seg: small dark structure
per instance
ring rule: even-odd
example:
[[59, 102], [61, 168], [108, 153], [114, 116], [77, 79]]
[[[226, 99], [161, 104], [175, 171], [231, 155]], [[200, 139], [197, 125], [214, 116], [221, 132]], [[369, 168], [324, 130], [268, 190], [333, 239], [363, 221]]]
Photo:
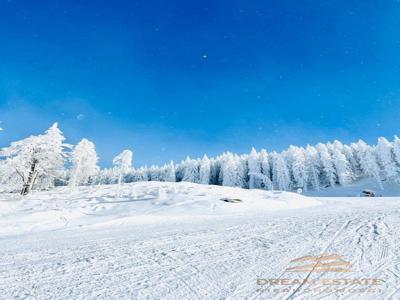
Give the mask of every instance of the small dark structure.
[[244, 202], [240, 199], [226, 198], [221, 198], [220, 200], [225, 202], [232, 203], [237, 203]]
[[364, 197], [376, 197], [376, 193], [374, 191], [366, 189], [367, 190], [363, 190], [361, 193], [361, 196]]

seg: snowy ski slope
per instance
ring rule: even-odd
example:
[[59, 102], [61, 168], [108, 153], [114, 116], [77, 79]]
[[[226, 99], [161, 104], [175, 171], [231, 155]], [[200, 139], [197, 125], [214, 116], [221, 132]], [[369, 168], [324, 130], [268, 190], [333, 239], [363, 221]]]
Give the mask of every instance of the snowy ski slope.
[[[167, 183], [147, 182], [115, 186], [84, 187], [77, 189], [62, 188], [51, 191], [35, 193], [22, 200], [16, 195], [0, 194], [0, 299], [400, 299], [400, 198], [309, 198], [295, 194], [199, 185], [188, 183]], [[325, 253], [337, 255], [350, 264], [349, 272], [343, 273], [306, 271], [301, 273], [285, 271], [294, 264], [290, 261], [300, 257], [320, 255]], [[370, 292], [329, 291], [323, 280], [334, 279], [367, 279], [376, 279], [379, 285], [359, 286], [356, 280], [344, 287], [352, 289], [371, 288]], [[297, 279], [315, 280], [315, 285], [297, 284], [287, 286], [273, 285], [276, 291], [259, 284], [268, 279], [290, 280], [283, 283]], [[224, 202], [223, 198], [243, 200], [237, 203]]]

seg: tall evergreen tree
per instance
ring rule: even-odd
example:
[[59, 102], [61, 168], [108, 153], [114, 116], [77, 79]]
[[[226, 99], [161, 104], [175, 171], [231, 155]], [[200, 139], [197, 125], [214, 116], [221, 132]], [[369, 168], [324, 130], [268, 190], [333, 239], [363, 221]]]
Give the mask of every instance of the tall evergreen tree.
[[120, 154], [116, 156], [113, 160], [114, 169], [118, 177], [118, 184], [122, 184], [124, 176], [132, 169], [132, 159], [133, 155], [132, 151], [128, 150], [123, 150]]
[[394, 149], [393, 145], [384, 137], [379, 137], [377, 145], [375, 148], [375, 153], [382, 170], [383, 176], [386, 180], [393, 182], [399, 182], [399, 173], [397, 165], [395, 160]]
[[199, 179], [199, 183], [204, 184], [209, 184], [211, 179], [211, 163], [207, 155], [204, 155], [200, 162]]
[[343, 186], [347, 185], [351, 183], [353, 179], [353, 174], [348, 161], [346, 157], [342, 152], [343, 148], [341, 144], [337, 143], [332, 145], [331, 149], [332, 157], [332, 161], [335, 168], [336, 169], [336, 173], [339, 184]]
[[95, 148], [94, 144], [90, 141], [86, 139], [82, 139], [74, 148], [71, 155], [72, 168], [70, 173], [69, 184], [71, 186], [75, 186], [88, 184], [91, 178], [96, 175], [99, 171], [99, 167], [97, 165], [98, 161], [98, 157]]
[[291, 183], [289, 170], [284, 156], [281, 152], [281, 154], [274, 152], [270, 155], [272, 156], [273, 166], [272, 170], [273, 176], [273, 183], [276, 189], [285, 191], [290, 190], [291, 186]]
[[285, 153], [287, 160], [288, 164], [290, 168], [293, 180], [293, 187], [300, 188], [307, 191], [308, 175], [306, 165], [306, 161], [303, 149], [295, 146], [291, 145]]
[[380, 169], [374, 152], [372, 148], [363, 141], [361, 139], [357, 144], [358, 155], [360, 158], [360, 166], [363, 172], [363, 175], [368, 177], [372, 177], [377, 181], [381, 188], [382, 190], [383, 188], [381, 181], [380, 170]]
[[320, 161], [319, 159], [317, 150], [313, 146], [307, 145], [305, 152], [305, 156], [306, 160], [305, 162], [308, 175], [309, 183], [309, 184], [313, 190], [314, 189], [318, 191], [320, 190], [320, 180], [319, 178], [321, 170]]
[[248, 157], [248, 162], [249, 188], [252, 189], [256, 189], [261, 188], [262, 182], [262, 170], [261, 163], [259, 155], [253, 147]]
[[200, 170], [198, 161], [189, 157], [187, 157], [187, 158], [183, 163], [183, 177], [182, 181], [197, 183], [199, 183], [200, 177], [200, 173], [199, 175]]
[[332, 187], [335, 186], [337, 180], [337, 176], [336, 171], [334, 167], [331, 155], [326, 145], [321, 143], [319, 143], [316, 148], [319, 154], [319, 157], [322, 168], [322, 172], [323, 178], [322, 182], [324, 182], [324, 184]]
[[262, 149], [259, 154], [261, 165], [262, 182], [262, 188], [268, 190], [272, 190], [273, 188], [271, 169], [272, 162], [271, 164], [270, 160], [270, 156], [266, 150]]

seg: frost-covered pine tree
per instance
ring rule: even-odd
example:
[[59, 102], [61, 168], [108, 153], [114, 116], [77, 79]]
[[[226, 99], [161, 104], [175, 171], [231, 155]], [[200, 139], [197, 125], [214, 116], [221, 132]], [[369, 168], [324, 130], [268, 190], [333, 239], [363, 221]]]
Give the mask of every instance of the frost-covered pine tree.
[[86, 139], [82, 139], [73, 149], [71, 156], [72, 168], [70, 174], [69, 182], [69, 186], [74, 186], [85, 185], [89, 183], [92, 177], [97, 175], [99, 171], [99, 167], [97, 165], [98, 161], [98, 157], [95, 149], [95, 145], [90, 141]]
[[349, 184], [353, 181], [353, 175], [349, 162], [348, 162], [346, 157], [342, 151], [343, 147], [342, 147], [341, 143], [334, 143], [330, 148], [332, 157], [332, 161], [335, 168], [338, 181], [340, 185], [345, 186]]
[[125, 175], [132, 169], [132, 159], [133, 155], [132, 151], [128, 150], [124, 150], [118, 155], [113, 159], [113, 163], [115, 171], [118, 175], [118, 184], [122, 184]]
[[353, 179], [357, 178], [360, 175], [361, 171], [359, 162], [356, 156], [352, 147], [348, 145], [343, 145], [342, 153], [346, 156], [346, 158], [349, 163], [350, 167], [351, 170], [353, 175]]
[[323, 180], [324, 184], [332, 187], [335, 186], [337, 180], [337, 176], [336, 171], [333, 164], [332, 158], [326, 145], [321, 143], [319, 143], [316, 148], [319, 154], [319, 157], [322, 168]]
[[396, 164], [394, 156], [393, 146], [385, 137], [380, 137], [376, 146], [375, 151], [378, 162], [382, 169], [383, 177], [387, 180], [393, 182], [399, 182], [399, 177], [398, 168]]
[[242, 157], [233, 154], [228, 152], [223, 155], [221, 168], [222, 178], [222, 186], [241, 187], [245, 187], [245, 183], [246, 171], [244, 164], [245, 163]]
[[208, 155], [204, 155], [200, 163], [200, 171], [199, 177], [200, 175], [199, 183], [204, 184], [208, 184], [210, 183], [211, 173], [211, 164], [210, 159], [206, 156]]
[[2, 149], [0, 156], [4, 157], [9, 170], [13, 170], [14, 174], [20, 177], [20, 181], [23, 186], [21, 192], [22, 195], [28, 195], [36, 183], [39, 185], [39, 188], [48, 188], [54, 185], [54, 179], [58, 177], [64, 168], [65, 156], [64, 149], [69, 146], [63, 143], [65, 139], [62, 133], [59, 129], [56, 122], [42, 135], [32, 136], [22, 140], [11, 143], [9, 147]]
[[163, 175], [162, 175], [158, 166], [154, 165], [152, 165], [148, 170], [149, 177], [150, 181], [162, 181], [163, 179], [162, 180]]
[[273, 185], [272, 181], [271, 168], [270, 157], [267, 151], [268, 150], [262, 149], [259, 154], [260, 163], [261, 163], [262, 184], [261, 188], [268, 190], [273, 190]]
[[397, 163], [397, 165], [400, 165], [400, 139], [396, 136], [394, 137], [393, 146], [393, 151], [394, 157]]
[[305, 157], [306, 161], [305, 161], [309, 184], [310, 185], [312, 189], [314, 189], [318, 191], [320, 190], [320, 182], [319, 178], [320, 174], [320, 170], [321, 168], [317, 150], [313, 146], [307, 145], [305, 152]]
[[255, 149], [253, 147], [248, 157], [248, 165], [249, 185], [249, 189], [258, 189], [262, 187], [262, 182], [263, 176], [261, 167], [261, 163], [259, 155]]
[[357, 147], [358, 155], [360, 159], [360, 166], [362, 170], [364, 176], [368, 177], [372, 177], [377, 181], [381, 188], [382, 190], [383, 188], [381, 181], [380, 170], [380, 169], [374, 152], [372, 148], [363, 141], [361, 140], [357, 143]]
[[291, 171], [294, 182], [292, 185], [303, 190], [307, 191], [308, 179], [308, 174], [306, 166], [306, 161], [303, 149], [295, 146], [291, 145], [288, 150], [284, 154], [285, 156]]
[[284, 156], [281, 152], [280, 154], [274, 152], [272, 153], [271, 153], [273, 165], [272, 171], [273, 179], [274, 186], [279, 190], [286, 190], [284, 191], [290, 190], [291, 186], [291, 183], [289, 170]]
[[182, 181], [195, 183], [199, 183], [199, 176], [200, 178], [199, 171], [199, 162], [196, 160], [189, 157], [187, 157], [185, 161], [181, 164], [183, 164], [183, 176]]
[[149, 181], [148, 173], [148, 169], [147, 166], [142, 166], [142, 167], [134, 169], [129, 173], [131, 178], [131, 182], [148, 181]]
[[220, 183], [220, 180], [222, 183], [222, 179], [220, 179], [220, 177], [221, 165], [218, 158], [210, 158], [210, 184], [216, 185]]
[[175, 166], [173, 161], [172, 161], [167, 165], [165, 167], [165, 176], [164, 180], [168, 182], [176, 182]]

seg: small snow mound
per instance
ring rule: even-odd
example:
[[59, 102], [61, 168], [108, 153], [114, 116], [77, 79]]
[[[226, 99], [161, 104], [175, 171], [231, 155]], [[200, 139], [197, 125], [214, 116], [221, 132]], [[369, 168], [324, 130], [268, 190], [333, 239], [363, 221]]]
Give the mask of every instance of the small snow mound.
[[321, 204], [318, 200], [293, 193], [274, 191], [250, 190], [238, 188], [204, 185], [182, 182], [178, 183], [162, 182], [139, 182], [130, 184], [116, 185], [88, 186], [75, 188], [65, 187], [57, 188], [51, 191], [35, 192], [22, 199], [18, 195], [0, 194], [0, 235], [36, 231], [62, 229], [66, 227], [129, 223], [138, 224], [161, 222], [172, 220], [192, 219], [197, 217], [224, 216], [254, 213], [265, 213], [279, 210], [300, 208], [318, 205]]

